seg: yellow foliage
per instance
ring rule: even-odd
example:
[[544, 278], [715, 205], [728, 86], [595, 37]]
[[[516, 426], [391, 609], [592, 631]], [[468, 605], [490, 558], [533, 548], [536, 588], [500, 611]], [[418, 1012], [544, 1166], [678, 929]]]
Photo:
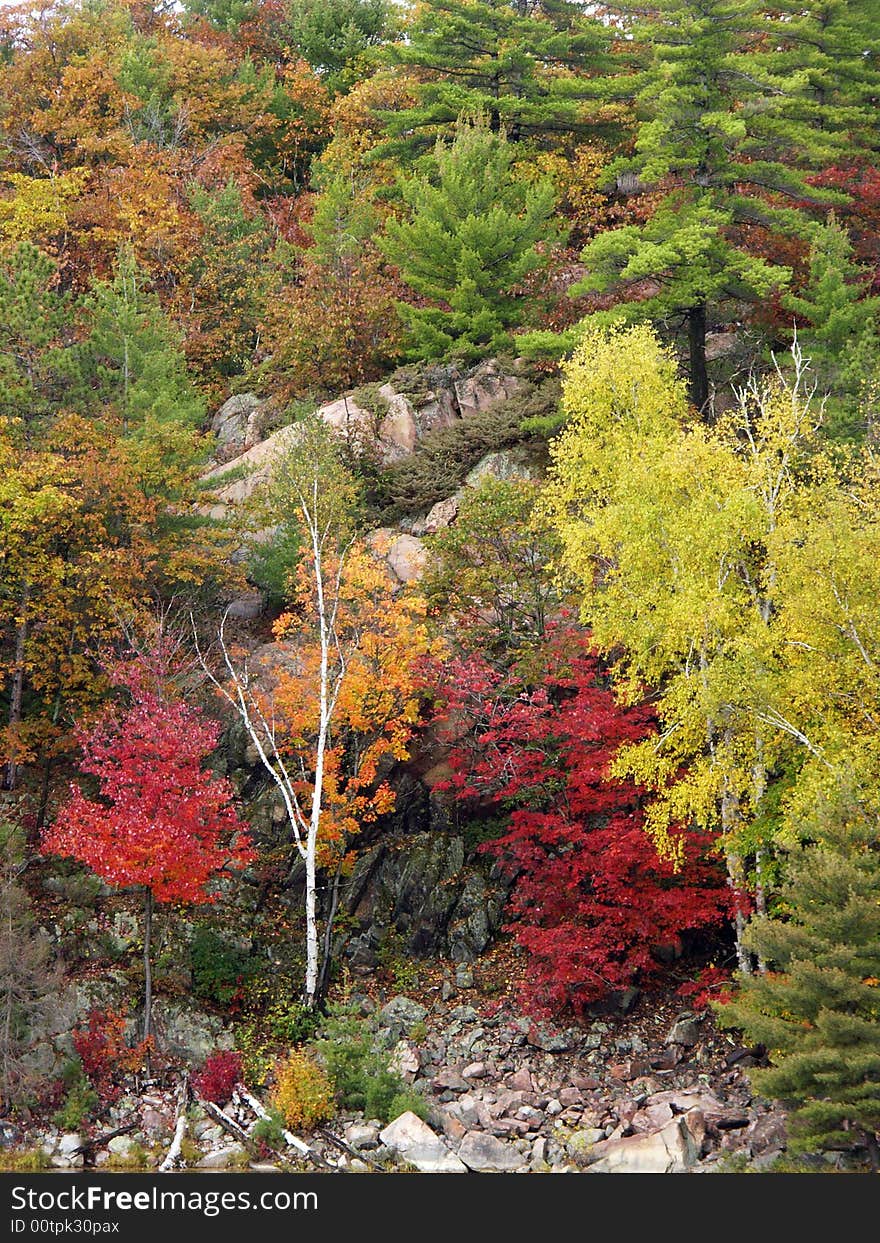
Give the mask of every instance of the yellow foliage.
[[30, 241], [38, 245], [47, 243], [66, 230], [71, 206], [81, 194], [88, 178], [87, 170], [78, 169], [52, 177], [37, 178], [14, 172], [6, 173], [3, 179], [8, 194], [0, 199], [0, 236], [11, 242]]
[[278, 1068], [272, 1098], [272, 1105], [280, 1113], [287, 1127], [309, 1130], [330, 1118], [333, 1112], [333, 1089], [324, 1071], [304, 1053], [294, 1050]]

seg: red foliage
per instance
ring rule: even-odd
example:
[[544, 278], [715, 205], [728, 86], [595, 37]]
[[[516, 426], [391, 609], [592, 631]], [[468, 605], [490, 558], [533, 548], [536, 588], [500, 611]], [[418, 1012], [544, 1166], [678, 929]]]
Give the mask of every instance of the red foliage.
[[557, 634], [543, 654], [542, 685], [536, 689], [523, 684], [522, 676], [499, 673], [478, 656], [457, 662], [446, 669], [444, 714], [471, 721], [472, 730], [449, 757], [454, 773], [447, 786], [472, 806], [511, 812], [503, 835], [483, 846], [516, 878], [510, 902], [516, 939], [531, 955], [524, 1000], [535, 1010], [567, 1005], [577, 1010], [636, 980], [643, 982], [661, 969], [651, 949], [674, 941], [680, 933], [721, 924], [729, 913], [730, 897], [719, 862], [707, 857], [712, 844], [705, 835], [679, 830], [684, 862], [679, 871], [659, 856], [643, 825], [643, 792], [629, 782], [608, 779], [608, 765], [622, 744], [642, 739], [654, 729], [653, 713], [644, 706], [622, 708], [604, 685], [588, 637], [570, 630]]
[[200, 1096], [221, 1106], [230, 1100], [234, 1087], [242, 1078], [242, 1063], [240, 1053], [233, 1051], [218, 1050], [208, 1056], [200, 1073], [193, 1078], [194, 1087]]
[[88, 1016], [87, 1026], [74, 1029], [71, 1042], [82, 1063], [83, 1071], [104, 1103], [112, 1103], [121, 1093], [120, 1076], [138, 1070], [145, 1061], [151, 1042], [146, 1040], [134, 1046], [127, 1045], [125, 1038], [126, 1015], [123, 1011], [93, 1009]]
[[843, 191], [851, 196], [850, 206], [837, 211], [848, 224], [858, 258], [873, 269], [871, 293], [880, 292], [880, 167], [861, 161], [854, 161], [851, 165], [829, 167], [811, 180], [815, 185]]
[[696, 979], [682, 984], [676, 993], [683, 998], [691, 999], [695, 1007], [699, 1009], [705, 1008], [712, 1001], [726, 1003], [731, 998], [732, 974], [730, 970], [712, 965], [701, 970]]
[[242, 867], [254, 858], [244, 826], [234, 807], [232, 785], [202, 767], [218, 742], [220, 727], [187, 703], [169, 698], [142, 659], [123, 668], [114, 679], [130, 691], [131, 704], [122, 710], [111, 706], [93, 726], [76, 732], [83, 753], [82, 770], [99, 780], [99, 801], [87, 797], [80, 788], [72, 785], [70, 798], [43, 839], [42, 852], [77, 858], [112, 886], [147, 886], [158, 902], [211, 902], [214, 898], [207, 885], [221, 869]]

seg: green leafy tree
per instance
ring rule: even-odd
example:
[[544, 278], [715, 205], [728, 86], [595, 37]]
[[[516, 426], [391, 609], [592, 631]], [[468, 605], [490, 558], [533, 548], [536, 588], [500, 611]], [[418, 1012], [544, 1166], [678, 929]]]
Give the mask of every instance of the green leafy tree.
[[749, 1072], [754, 1086], [763, 1094], [792, 1105], [793, 1146], [801, 1150], [852, 1145], [867, 1149], [873, 1168], [880, 1166], [880, 973], [880, 842], [876, 812], [845, 788], [833, 790], [816, 804], [812, 818], [800, 826], [803, 840], [789, 852], [786, 882], [773, 912], [751, 920], [744, 941], [767, 964], [767, 971], [742, 980], [738, 996], [717, 1010], [724, 1025], [738, 1027], [767, 1047], [772, 1066]]
[[460, 119], [452, 143], [436, 142], [432, 172], [406, 179], [401, 187], [410, 218], [389, 221], [382, 249], [413, 291], [432, 305], [400, 306], [410, 339], [410, 355], [414, 360], [453, 356], [471, 358], [502, 349], [510, 343], [510, 330], [523, 320], [527, 303], [516, 295], [516, 285], [546, 260], [546, 248], [559, 234], [552, 218], [555, 197], [552, 186], [545, 179], [524, 183], [513, 170], [513, 151], [503, 130], [495, 134], [485, 118]]
[[454, 522], [429, 540], [431, 558], [420, 588], [451, 628], [456, 639], [486, 651], [498, 652], [505, 661], [516, 648], [544, 641], [548, 623], [564, 604], [564, 591], [547, 569], [557, 550], [557, 543], [547, 526], [534, 511], [541, 486], [530, 479], [495, 479], [487, 476], [478, 486], [462, 490]]

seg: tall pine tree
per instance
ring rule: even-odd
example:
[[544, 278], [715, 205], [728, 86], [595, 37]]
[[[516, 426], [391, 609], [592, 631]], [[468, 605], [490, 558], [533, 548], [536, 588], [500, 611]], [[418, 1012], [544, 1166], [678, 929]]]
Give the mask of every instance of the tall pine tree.
[[583, 105], [591, 93], [585, 78], [606, 64], [611, 34], [607, 27], [567, 0], [549, 0], [541, 5], [521, 0], [431, 0], [418, 9], [403, 41], [389, 48], [389, 57], [415, 80], [416, 104], [388, 116], [388, 129], [397, 151], [411, 155], [427, 150], [438, 135], [449, 137], [461, 113], [485, 113], [494, 132], [504, 127], [512, 143], [532, 137], [558, 145], [571, 132], [587, 133], [588, 125]]
[[[809, 208], [824, 210], [845, 198], [810, 185], [810, 177], [846, 148], [846, 128], [832, 120], [839, 101], [823, 98], [807, 40], [792, 40], [785, 59], [777, 63], [772, 52], [776, 29], [757, 0], [661, 0], [632, 32], [632, 42], [621, 58], [622, 74], [600, 83], [599, 94], [614, 100], [627, 91], [639, 122], [634, 150], [610, 166], [609, 175], [637, 193], [651, 189], [660, 203], [645, 222], [602, 233], [588, 244], [582, 255], [588, 274], [571, 292], [612, 291], [620, 301], [604, 318], [650, 320], [686, 334], [691, 401], [704, 412], [710, 399], [705, 340], [712, 326], [740, 318], [745, 307], [789, 285], [792, 273], [785, 264], [766, 258], [768, 236], [809, 238], [815, 226]], [[862, 59], [857, 38], [840, 33], [841, 73]], [[833, 6], [843, 27], [849, 6]]]

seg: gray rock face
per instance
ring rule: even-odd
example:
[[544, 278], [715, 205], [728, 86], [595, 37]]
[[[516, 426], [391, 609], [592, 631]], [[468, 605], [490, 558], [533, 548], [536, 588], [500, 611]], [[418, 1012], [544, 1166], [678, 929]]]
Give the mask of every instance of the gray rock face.
[[262, 401], [253, 393], [233, 395], [221, 406], [212, 419], [211, 429], [216, 437], [216, 456], [219, 461], [225, 462], [246, 450], [258, 442], [261, 436], [260, 416], [266, 403]]
[[[405, 840], [386, 838], [358, 859], [349, 883], [346, 901], [349, 913], [360, 921], [360, 929], [349, 941], [346, 953], [355, 964], [375, 965], [377, 951], [390, 934], [400, 938], [402, 951], [419, 955], [444, 953], [458, 963], [471, 962], [487, 948], [501, 924], [505, 892], [500, 883], [490, 881], [480, 872], [466, 869], [463, 838], [443, 832], [440, 824], [430, 832], [418, 833]], [[413, 805], [414, 817], [423, 824], [433, 820], [433, 811], [423, 792], [420, 801]], [[406, 794], [402, 814], [408, 815]]]
[[218, 1017], [197, 1011], [185, 1002], [167, 1001], [156, 1012], [156, 1024], [165, 1048], [170, 1052], [193, 1063], [201, 1063], [209, 1053], [216, 1049], [232, 1049], [233, 1037]]
[[397, 1118], [380, 1132], [380, 1141], [407, 1162], [423, 1173], [466, 1173], [466, 1167], [433, 1130], [413, 1113], [408, 1111]]
[[464, 1138], [459, 1149], [459, 1158], [471, 1171], [484, 1173], [499, 1172], [511, 1172], [523, 1164], [523, 1156], [515, 1148], [491, 1135], [471, 1130]]

